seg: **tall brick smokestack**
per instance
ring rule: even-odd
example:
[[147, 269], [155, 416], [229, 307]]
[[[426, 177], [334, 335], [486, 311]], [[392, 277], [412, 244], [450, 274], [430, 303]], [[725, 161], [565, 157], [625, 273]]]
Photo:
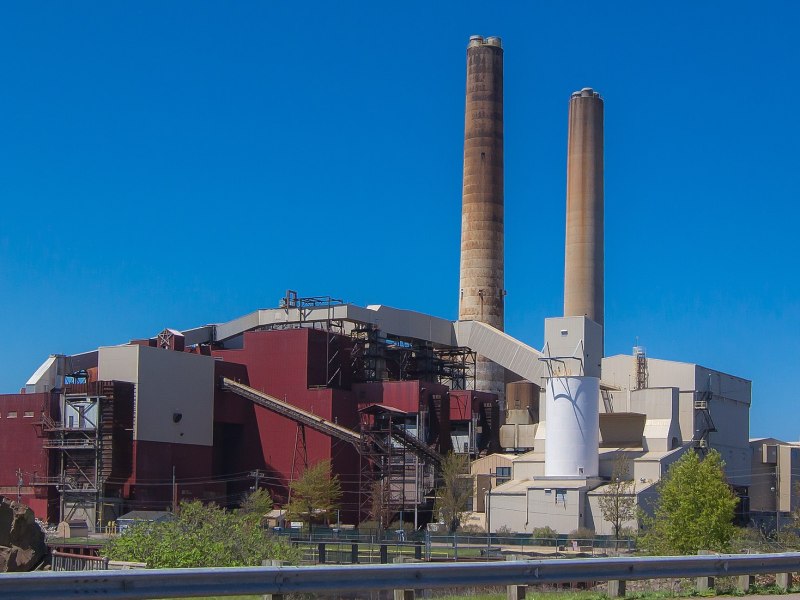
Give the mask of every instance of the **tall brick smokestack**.
[[[500, 37], [471, 36], [467, 50], [467, 67], [461, 247], [459, 319], [480, 321], [504, 330], [504, 202], [503, 113], [503, 51]], [[476, 389], [498, 394], [501, 408], [504, 408], [504, 369], [484, 357], [478, 357], [476, 369]]]
[[599, 324], [604, 325], [604, 178], [603, 137], [604, 103], [599, 94], [589, 87], [572, 94], [569, 105], [569, 118], [567, 172], [567, 204], [565, 262], [564, 316], [586, 316]]

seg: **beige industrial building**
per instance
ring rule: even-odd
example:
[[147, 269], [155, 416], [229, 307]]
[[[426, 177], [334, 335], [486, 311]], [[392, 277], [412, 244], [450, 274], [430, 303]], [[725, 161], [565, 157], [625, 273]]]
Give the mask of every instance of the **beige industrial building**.
[[[538, 406], [540, 421], [526, 426], [535, 431], [532, 447], [511, 460], [511, 476], [508, 482], [493, 488], [484, 504], [490, 513], [488, 521], [493, 532], [503, 526], [513, 531], [529, 532], [538, 527], [549, 526], [563, 534], [585, 526], [600, 534], [611, 534], [611, 525], [604, 520], [599, 507], [599, 499], [607, 490], [615, 461], [622, 456], [627, 462], [638, 507], [648, 510], [656, 495], [655, 485], [682, 454], [691, 449], [702, 452], [711, 447], [719, 451], [726, 463], [726, 475], [740, 496], [745, 510], [749, 489], [762, 494], [762, 481], [751, 479], [751, 447], [747, 438], [751, 390], [750, 381], [694, 364], [646, 358], [640, 348], [631, 355], [618, 355], [602, 359], [602, 392], [598, 403], [599, 419], [599, 467], [596, 476], [547, 477], [545, 464], [548, 417], [545, 402]], [[784, 447], [783, 455], [788, 461], [793, 448]], [[775, 467], [763, 464], [763, 468], [774, 474]], [[783, 483], [789, 498], [790, 483]], [[633, 520], [625, 526], [636, 528]], [[782, 455], [773, 449], [771, 456]], [[482, 507], [476, 502], [476, 511]]]
[[470, 466], [470, 475], [472, 479], [473, 491], [473, 498], [472, 503], [462, 525], [469, 526], [475, 526], [483, 530], [487, 529], [486, 517], [487, 513], [486, 506], [489, 492], [497, 487], [506, 483], [511, 479], [512, 463], [516, 456], [512, 454], [500, 453], [495, 453], [480, 458], [472, 462]]
[[780, 528], [791, 518], [791, 514], [800, 508], [800, 442], [789, 443], [773, 438], [757, 438], [750, 440], [751, 456], [751, 477], [753, 482], [750, 493], [750, 505], [751, 517], [755, 523], [771, 529], [777, 523]]

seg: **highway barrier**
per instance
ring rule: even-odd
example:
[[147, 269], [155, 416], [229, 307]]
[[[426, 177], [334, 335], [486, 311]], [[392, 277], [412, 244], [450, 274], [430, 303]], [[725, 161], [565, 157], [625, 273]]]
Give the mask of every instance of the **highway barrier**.
[[747, 579], [759, 574], [786, 574], [800, 571], [800, 553], [715, 555], [671, 557], [643, 557], [566, 559], [480, 563], [451, 563], [441, 564], [421, 563], [377, 565], [173, 569], [155, 570], [11, 573], [0, 575], [0, 597], [21, 600], [91, 597], [124, 600], [225, 595], [359, 592], [379, 590], [404, 590], [482, 586], [524, 586], [589, 581], [623, 581], [670, 578], [705, 578], [738, 576]]

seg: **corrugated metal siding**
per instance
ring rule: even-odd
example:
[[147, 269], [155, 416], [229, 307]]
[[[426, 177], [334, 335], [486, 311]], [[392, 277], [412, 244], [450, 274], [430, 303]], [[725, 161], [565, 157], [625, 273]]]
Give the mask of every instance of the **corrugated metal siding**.
[[164, 442], [137, 441], [133, 442], [135, 474], [131, 481], [130, 509], [163, 509], [171, 504], [173, 492], [171, 484], [174, 465], [179, 500], [190, 500], [196, 498], [219, 501], [223, 504], [226, 493], [225, 485], [214, 481], [212, 469], [213, 447], [202, 445], [174, 444]]
[[[30, 486], [34, 473], [40, 477], [51, 476], [47, 450], [43, 448], [38, 424], [42, 413], [50, 415], [55, 402], [52, 395], [48, 392], [33, 394], [14, 394], [0, 395], [0, 487], [8, 497], [16, 499], [17, 489], [17, 468], [23, 472], [22, 502], [30, 506], [38, 518], [54, 521], [57, 517], [57, 504], [52, 486]], [[16, 413], [16, 417], [9, 419], [9, 413]], [[25, 418], [26, 413], [34, 415]]]
[[[213, 356], [245, 366], [248, 385], [318, 415], [349, 427], [357, 428], [358, 418], [356, 396], [350, 391], [326, 388], [309, 389], [309, 383], [316, 384], [325, 378], [327, 334], [307, 329], [245, 332], [243, 348], [235, 350], [214, 350]], [[264, 468], [277, 501], [286, 500], [290, 478], [297, 478], [302, 470], [302, 453], [294, 451], [301, 444], [297, 425], [291, 420], [241, 400], [237, 403], [226, 398], [217, 402], [217, 431], [221, 435], [240, 436], [236, 449], [216, 454], [215, 469], [227, 473]], [[335, 441], [321, 433], [306, 429], [305, 434], [308, 465], [331, 459], [334, 471], [340, 474], [345, 494], [343, 504], [349, 508], [357, 506], [359, 456], [349, 444]], [[224, 421], [232, 425], [238, 422], [241, 426], [236, 431], [219, 427]]]

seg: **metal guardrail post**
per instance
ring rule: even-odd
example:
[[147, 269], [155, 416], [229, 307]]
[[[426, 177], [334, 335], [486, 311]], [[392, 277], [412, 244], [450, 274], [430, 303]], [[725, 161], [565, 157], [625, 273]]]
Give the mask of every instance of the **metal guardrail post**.
[[326, 543], [318, 543], [318, 564], [325, 564], [327, 556], [326, 553]]

